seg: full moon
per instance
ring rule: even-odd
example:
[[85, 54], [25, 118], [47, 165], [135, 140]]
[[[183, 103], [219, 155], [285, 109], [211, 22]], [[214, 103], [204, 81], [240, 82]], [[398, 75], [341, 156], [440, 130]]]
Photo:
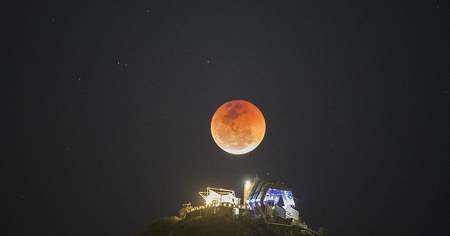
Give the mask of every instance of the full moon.
[[211, 121], [211, 133], [215, 142], [220, 148], [229, 153], [238, 155], [247, 153], [255, 149], [260, 144], [264, 137], [266, 126], [264, 117], [261, 111], [253, 104], [244, 100], [233, 100], [225, 103], [218, 108], [214, 114]]

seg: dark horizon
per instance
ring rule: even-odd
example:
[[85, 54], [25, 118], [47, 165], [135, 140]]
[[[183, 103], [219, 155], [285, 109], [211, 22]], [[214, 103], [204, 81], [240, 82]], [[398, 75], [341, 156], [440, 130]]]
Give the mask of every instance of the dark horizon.
[[[3, 157], [6, 188], [7, 235], [131, 235], [144, 229], [145, 225], [158, 218], [176, 214], [182, 203], [189, 201], [200, 202], [198, 192], [209, 186], [232, 188], [241, 195], [244, 180], [256, 174], [287, 183], [297, 197], [301, 215], [312, 228], [323, 226], [333, 235], [419, 235], [448, 234], [449, 132], [449, 40], [449, 4], [443, 1], [302, 1], [257, 1], [251, 2], [229, 1], [93, 1], [10, 2], [6, 9], [4, 48], [8, 62], [4, 79], [7, 98], [6, 117], [7, 152]], [[264, 114], [267, 127], [265, 138], [255, 150], [241, 157], [235, 157], [222, 151], [210, 136], [210, 119], [220, 104], [233, 99], [245, 99], [255, 104]]]

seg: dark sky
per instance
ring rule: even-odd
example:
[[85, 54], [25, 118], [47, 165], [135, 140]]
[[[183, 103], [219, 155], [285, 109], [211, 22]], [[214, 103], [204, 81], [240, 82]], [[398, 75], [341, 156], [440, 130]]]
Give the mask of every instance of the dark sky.
[[[449, 134], [450, 74], [449, 53], [449, 4], [445, 1], [237, 1], [91, 1], [12, 1], [4, 7], [2, 50], [9, 63], [4, 64], [2, 82], [8, 103], [3, 110], [6, 115], [7, 154], [1, 160], [6, 168], [2, 193], [7, 196], [7, 235], [94, 235], [130, 235], [143, 229], [146, 224], [162, 216], [176, 214], [180, 204], [188, 201], [199, 202], [198, 192], [211, 185], [241, 190], [244, 179], [256, 174], [288, 183], [295, 191], [302, 216], [313, 229], [323, 225], [334, 235], [448, 235], [450, 143]], [[257, 105], [264, 113], [267, 123], [266, 137], [256, 150], [240, 158], [233, 158], [216, 146], [210, 134], [210, 119], [216, 108], [230, 99], [246, 99]]]

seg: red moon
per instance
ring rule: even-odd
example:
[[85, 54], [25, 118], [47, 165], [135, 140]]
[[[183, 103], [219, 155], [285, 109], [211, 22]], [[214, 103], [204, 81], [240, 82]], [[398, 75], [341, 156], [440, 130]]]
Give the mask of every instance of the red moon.
[[211, 133], [215, 142], [220, 148], [229, 153], [238, 155], [247, 153], [255, 149], [260, 144], [264, 137], [266, 128], [265, 120], [261, 111], [253, 104], [244, 100], [233, 100], [225, 103], [218, 108], [214, 114], [211, 121]]

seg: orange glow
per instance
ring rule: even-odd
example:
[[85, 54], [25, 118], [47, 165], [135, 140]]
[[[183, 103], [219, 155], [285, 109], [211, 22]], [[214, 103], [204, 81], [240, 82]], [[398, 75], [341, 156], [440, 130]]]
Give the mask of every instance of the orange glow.
[[232, 154], [245, 154], [255, 149], [260, 144], [264, 137], [266, 126], [263, 114], [256, 106], [249, 102], [244, 100], [234, 100], [227, 102], [220, 106], [212, 117], [211, 128], [212, 137], [218, 146], [225, 151]]

